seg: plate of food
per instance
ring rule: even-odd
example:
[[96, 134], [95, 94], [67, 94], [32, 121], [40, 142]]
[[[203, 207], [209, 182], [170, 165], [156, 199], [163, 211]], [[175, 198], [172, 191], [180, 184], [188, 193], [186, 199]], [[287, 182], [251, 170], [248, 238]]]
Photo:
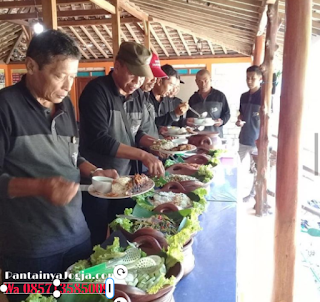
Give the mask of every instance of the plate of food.
[[189, 136], [198, 134], [199, 133], [195, 132], [193, 128], [189, 127], [180, 127], [171, 126], [167, 127], [167, 132], [164, 132], [163, 135], [165, 136], [169, 136], [181, 138], [189, 137]]
[[176, 142], [168, 140], [157, 140], [159, 141], [155, 141], [153, 145], [151, 146], [151, 150], [156, 151], [158, 151], [164, 154], [174, 155], [177, 154], [185, 154], [185, 153], [194, 151], [198, 148], [196, 146], [189, 144], [177, 144]]
[[155, 185], [152, 179], [148, 178], [145, 174], [136, 174], [133, 176], [123, 176], [113, 180], [111, 187], [111, 191], [107, 193], [102, 193], [98, 191], [91, 185], [89, 186], [88, 191], [90, 195], [100, 198], [107, 199], [122, 199], [129, 198], [143, 194], [153, 189]]
[[217, 121], [211, 118], [194, 118], [193, 123], [195, 124], [193, 125], [200, 126], [212, 126], [216, 124], [217, 122]]

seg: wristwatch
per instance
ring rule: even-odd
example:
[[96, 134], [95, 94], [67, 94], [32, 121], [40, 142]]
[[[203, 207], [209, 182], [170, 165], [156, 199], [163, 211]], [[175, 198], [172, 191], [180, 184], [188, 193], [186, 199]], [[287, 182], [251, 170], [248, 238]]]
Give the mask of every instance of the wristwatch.
[[94, 173], [97, 171], [102, 170], [104, 169], [101, 168], [97, 168], [93, 170], [90, 172], [90, 178], [92, 178]]

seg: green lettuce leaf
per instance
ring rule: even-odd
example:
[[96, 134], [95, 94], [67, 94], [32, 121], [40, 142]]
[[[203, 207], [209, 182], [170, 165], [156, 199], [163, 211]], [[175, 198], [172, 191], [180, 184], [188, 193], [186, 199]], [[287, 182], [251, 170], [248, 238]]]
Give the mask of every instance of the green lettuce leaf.
[[159, 187], [158, 188], [162, 187], [168, 182], [165, 178], [161, 177], [155, 177], [151, 179], [155, 182], [155, 187]]
[[74, 264], [72, 269], [71, 272], [73, 274], [75, 274], [85, 269], [90, 267], [90, 264], [88, 260], [80, 260], [78, 261]]
[[153, 284], [153, 286], [147, 290], [148, 294], [154, 294], [156, 293], [166, 285], [173, 286], [175, 285], [175, 277], [173, 276], [170, 277], [170, 279], [167, 278], [162, 274], [155, 284]]
[[43, 296], [42, 295], [37, 293], [38, 294], [30, 294], [27, 298], [26, 300], [22, 301], [23, 302], [57, 302], [57, 300], [52, 296], [47, 297]]
[[199, 168], [199, 169], [193, 176], [197, 178], [200, 181], [204, 183], [211, 181], [214, 175], [214, 174], [210, 165], [201, 165]]
[[224, 149], [215, 149], [217, 150], [212, 149], [210, 151], [209, 149], [208, 155], [209, 155], [216, 158], [221, 158], [219, 157], [223, 156], [221, 155], [227, 151]]
[[124, 248], [120, 247], [120, 242], [118, 237], [115, 237], [114, 240], [113, 244], [109, 246], [108, 245], [106, 249], [103, 248], [99, 245], [97, 245], [93, 248], [94, 252], [90, 257], [91, 263], [94, 266], [101, 263], [106, 262], [106, 261], [114, 258], [118, 258], [124, 256], [125, 256]]
[[[129, 232], [130, 232], [131, 226], [132, 228], [132, 223], [129, 219], [125, 218], [120, 218], [118, 217], [109, 224], [110, 228], [114, 231], [115, 231], [119, 228], [117, 227], [120, 226], [125, 230]], [[124, 215], [129, 216], [132, 214], [133, 210], [132, 208], [128, 209], [127, 207], [124, 211]]]
[[152, 190], [148, 192], [132, 198], [134, 200], [135, 200], [138, 205], [143, 208], [147, 210], [151, 211], [155, 208], [154, 207], [148, 200], [148, 198], [153, 196], [154, 194], [154, 190]]

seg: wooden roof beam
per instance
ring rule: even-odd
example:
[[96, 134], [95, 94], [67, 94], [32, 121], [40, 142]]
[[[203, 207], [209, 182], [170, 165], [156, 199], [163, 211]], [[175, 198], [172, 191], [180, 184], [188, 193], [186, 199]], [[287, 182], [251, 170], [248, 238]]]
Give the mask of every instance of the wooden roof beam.
[[[96, 60], [98, 57], [96, 55], [82, 38], [73, 27], [70, 26], [69, 28], [74, 35], [82, 44], [92, 55]], [[80, 48], [81, 50], [81, 45]]]
[[32, 37], [29, 36], [29, 32], [28, 31], [24, 25], [21, 26], [24, 33], [27, 41], [29, 41]]
[[6, 25], [1, 28], [0, 29], [0, 35], [9, 31], [11, 31], [15, 28], [18, 28], [18, 25], [13, 25], [9, 23], [6, 24]]
[[155, 19], [154, 21], [158, 22], [162, 25], [164, 30], [167, 31], [164, 26], [168, 26], [172, 28], [178, 29], [186, 33], [197, 36], [199, 38], [210, 41], [215, 44], [222, 45], [223, 45], [233, 50], [246, 55], [251, 55], [251, 51], [252, 51], [250, 44], [248, 42], [246, 46], [241, 43], [241, 45], [236, 45], [232, 43], [228, 42], [226, 42], [218, 37], [218, 39], [205, 35], [203, 31], [198, 29], [194, 29], [190, 30], [185, 27], [180, 26], [174, 23], [169, 22]]
[[111, 53], [113, 53], [113, 50], [111, 46], [106, 40], [101, 33], [100, 30], [99, 31], [95, 25], [94, 25], [92, 26], [91, 26], [94, 31], [103, 43], [104, 43]]
[[144, 12], [140, 10], [139, 10], [133, 6], [130, 2], [122, 0], [120, 0], [120, 7], [122, 8], [130, 14], [140, 20], [144, 21], [148, 21], [149, 19], [149, 15]]
[[104, 0], [91, 0], [89, 1], [104, 9], [110, 13], [113, 14], [117, 13], [116, 12], [116, 7], [109, 2], [108, 2]]
[[140, 41], [130, 25], [131, 24], [127, 24], [126, 22], [125, 26], [129, 32], [131, 36], [132, 36], [136, 43], [140, 43]]
[[215, 51], [214, 51], [212, 43], [209, 41], [207, 41], [209, 47], [212, 54], [215, 55]]
[[223, 50], [223, 51], [226, 55], [228, 52], [226, 48], [227, 47], [221, 46]]
[[[101, 9], [94, 9], [90, 10], [74, 10], [58, 11], [57, 13], [57, 17], [62, 18], [67, 17], [71, 17], [92, 16], [98, 16], [105, 15], [107, 14], [105, 10]], [[38, 17], [41, 18], [43, 17], [43, 12], [39, 12], [37, 16], [37, 13], [26, 13], [6, 14], [1, 14], [0, 16], [0, 20], [3, 21], [17, 21], [29, 19], [34, 19]], [[47, 3], [47, 0], [43, 0], [46, 1], [43, 3]]]
[[22, 39], [24, 34], [23, 29], [20, 34], [14, 43], [12, 48], [5, 61], [6, 64], [9, 64], [10, 60], [11, 57], [15, 49], [19, 44], [21, 40]]
[[[145, 35], [145, 32], [144, 27], [141, 26], [140, 23], [137, 23], [135, 24], [136, 26], [142, 34], [143, 35]], [[150, 48], [153, 53], [158, 54], [156, 49], [154, 47], [152, 43], [151, 42], [150, 40]]]
[[113, 0], [114, 5], [115, 9], [115, 13], [112, 16], [112, 31], [113, 51], [113, 60], [115, 61], [116, 56], [118, 53], [120, 47], [121, 41], [121, 37], [120, 18], [120, 1], [118, 0]]
[[160, 39], [153, 28], [150, 22], [150, 31], [151, 33], [154, 37], [160, 47], [166, 56], [169, 57], [169, 54], [163, 45]]
[[43, 17], [44, 27], [48, 29], [54, 29], [56, 30], [58, 26], [57, 23], [57, 7], [56, 0], [42, 0], [42, 13]]
[[179, 36], [189, 56], [191, 56], [191, 53], [187, 44], [180, 30], [177, 30]]
[[180, 56], [180, 54], [175, 45], [172, 39], [171, 38], [169, 33], [165, 26], [166, 25], [164, 25], [160, 23], [166, 36], [169, 41], [171, 46], [175, 52], [177, 56]]
[[[249, 29], [256, 26], [256, 21], [253, 21], [245, 17], [233, 16], [228, 15], [224, 14], [224, 15], [219, 12], [215, 10], [209, 10], [205, 8], [200, 9], [201, 6], [198, 5], [189, 7], [190, 3], [186, 4], [185, 2], [178, 2], [178, 4], [176, 0], [166, 0], [165, 11], [162, 3], [156, 0], [148, 0], [148, 5], [142, 0], [135, 0], [139, 5], [143, 9], [151, 13], [152, 10], [158, 10], [162, 12], [170, 12], [174, 11], [178, 12], [185, 17], [189, 17], [193, 18], [196, 16], [201, 16], [201, 20], [205, 23], [206, 22], [212, 22], [219, 23], [223, 25], [227, 24], [231, 26], [233, 25]], [[149, 5], [152, 4], [152, 7]]]
[[[70, 26], [79, 26], [84, 25], [82, 26], [101, 25], [112, 24], [112, 20], [111, 18], [109, 19], [96, 19], [76, 20], [67, 20], [61, 21], [63, 20], [58, 20], [58, 25], [63, 27]], [[124, 18], [120, 18], [120, 23], [130, 23], [139, 21], [138, 19], [131, 17], [122, 17]]]
[[[41, 6], [42, 4], [41, 0], [26, 0], [22, 1], [4, 1], [0, 2], [0, 9], [7, 8], [23, 8], [34, 7], [36, 1], [36, 6]], [[88, 3], [89, 0], [56, 0], [58, 6], [59, 5], [78, 4], [84, 3]]]
[[110, 57], [108, 55], [101, 47], [91, 35], [88, 31], [84, 26], [80, 26], [81, 29], [95, 46], [105, 58], [106, 58]]
[[143, 25], [144, 29], [144, 30], [145, 43], [144, 44], [146, 48], [150, 49], [151, 40], [150, 31], [150, 25], [151, 25], [149, 21], [147, 20], [148, 21], [143, 21], [144, 27]]

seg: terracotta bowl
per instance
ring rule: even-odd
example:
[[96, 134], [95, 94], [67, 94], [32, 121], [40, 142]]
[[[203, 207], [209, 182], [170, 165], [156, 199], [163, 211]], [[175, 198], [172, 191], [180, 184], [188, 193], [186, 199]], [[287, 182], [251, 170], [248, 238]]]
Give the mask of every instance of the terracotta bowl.
[[116, 299], [120, 297], [125, 298], [127, 302], [132, 302], [132, 301], [128, 295], [124, 292], [120, 290], [115, 288], [115, 294], [113, 299], [115, 300]]
[[222, 142], [218, 132], [203, 131], [201, 132], [200, 132], [196, 135], [194, 135], [188, 138], [189, 143], [198, 147], [205, 146], [209, 146], [211, 149], [216, 148], [221, 148], [222, 146]]
[[166, 192], [182, 193], [186, 194], [195, 190], [199, 188], [205, 187], [208, 185], [199, 181], [189, 180], [188, 181], [174, 182], [170, 182], [163, 186], [164, 187], [159, 190]]
[[198, 170], [200, 168], [194, 168], [196, 167], [189, 166], [179, 163], [177, 164], [175, 164], [167, 168], [166, 171], [170, 173], [171, 174], [178, 174], [191, 176], [195, 174]]
[[204, 165], [202, 164], [206, 164], [208, 163], [208, 159], [206, 155], [202, 154], [196, 154], [198, 155], [193, 155], [189, 157], [184, 160], [187, 163], [193, 163], [200, 164]]
[[139, 230], [134, 233], [131, 233], [125, 230], [120, 226], [118, 228], [129, 241], [133, 241], [137, 238], [143, 236], [150, 236], [156, 239], [159, 243], [161, 247], [163, 247], [167, 248], [168, 246], [168, 244], [165, 238], [165, 235], [159, 231], [151, 228], [143, 228]]
[[[116, 284], [115, 288], [127, 294], [130, 298], [132, 302], [162, 302], [171, 301], [171, 300], [175, 286], [167, 286], [163, 288], [155, 294], [147, 294], [143, 291], [135, 287], [127, 285], [120, 284]], [[149, 255], [156, 255], [160, 253], [161, 249], [160, 245], [155, 243], [155, 239], [150, 236], [142, 236], [136, 238], [132, 242], [137, 242], [139, 247], [145, 252]], [[183, 271], [181, 263], [177, 263], [167, 271], [166, 277], [170, 278], [171, 276], [175, 276], [177, 284], [183, 276]]]

